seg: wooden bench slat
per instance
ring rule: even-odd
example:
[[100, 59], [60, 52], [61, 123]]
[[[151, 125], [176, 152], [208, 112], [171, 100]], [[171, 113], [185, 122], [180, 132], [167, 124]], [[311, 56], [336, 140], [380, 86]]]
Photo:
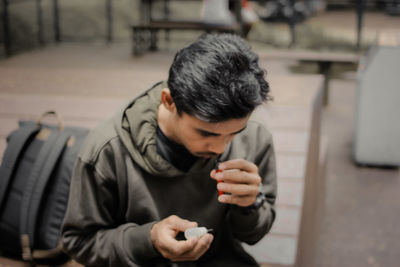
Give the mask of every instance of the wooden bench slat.
[[252, 115], [251, 119], [262, 122], [264, 124], [270, 129], [302, 130], [307, 130], [311, 124], [311, 120], [310, 115], [312, 111], [310, 107], [294, 106], [288, 106], [278, 105], [273, 102], [262, 106], [258, 107]]
[[303, 198], [303, 194], [304, 186], [302, 182], [301, 181], [293, 180], [294, 179], [279, 178], [279, 183], [276, 204], [277, 202], [277, 206], [282, 205], [296, 206], [301, 207]]
[[231, 25], [220, 25], [204, 23], [200, 21], [159, 20], [155, 20], [157, 21], [152, 21], [131, 26], [133, 34], [132, 37], [133, 44], [132, 51], [134, 55], [138, 55], [142, 54], [146, 50], [157, 50], [157, 34], [159, 30], [197, 30], [209, 32], [218, 32], [241, 33], [241, 27], [238, 23]]
[[109, 117], [111, 115], [128, 100], [121, 98], [86, 98], [67, 96], [32, 95], [23, 94], [0, 94], [0, 116], [18, 115], [22, 117], [19, 118], [28, 119], [34, 118], [49, 110], [56, 110], [62, 117], [89, 118], [95, 118], [100, 119]]
[[304, 180], [305, 176], [306, 166], [306, 160], [305, 156], [285, 154], [280, 153], [282, 154], [277, 153], [276, 156], [276, 163], [277, 167], [278, 181], [284, 178], [286, 178], [294, 180]]
[[200, 21], [196, 21], [162, 20], [158, 20], [156, 21], [152, 21], [148, 23], [144, 23], [132, 26], [133, 29], [152, 29], [156, 30], [160, 29], [167, 30], [198, 30], [227, 31], [235, 31], [239, 30], [239, 24], [229, 25], [220, 25], [204, 23]]
[[300, 226], [301, 210], [297, 208], [277, 206], [276, 220], [271, 229], [270, 232], [276, 234], [291, 235], [295, 236], [298, 235]]
[[264, 263], [273, 264], [277, 264], [280, 266], [293, 266], [296, 262], [297, 244], [298, 240], [296, 236], [292, 236], [280, 235], [271, 233], [265, 238], [259, 241], [256, 245], [250, 246], [246, 244], [243, 244], [245, 248], [250, 249], [255, 254], [259, 255], [259, 262]]
[[308, 149], [308, 143], [310, 138], [310, 134], [308, 131], [304, 131], [300, 130], [292, 131], [277, 129], [269, 129], [274, 137], [274, 141], [275, 151], [280, 152], [296, 154], [302, 155], [306, 156]]
[[328, 52], [324, 52], [300, 50], [275, 50], [269, 52], [259, 53], [260, 59], [267, 60], [275, 59], [279, 60], [283, 59], [288, 60], [309, 61], [316, 62], [326, 62], [343, 63], [347, 63], [354, 64], [358, 63], [360, 59], [360, 55], [350, 53]]

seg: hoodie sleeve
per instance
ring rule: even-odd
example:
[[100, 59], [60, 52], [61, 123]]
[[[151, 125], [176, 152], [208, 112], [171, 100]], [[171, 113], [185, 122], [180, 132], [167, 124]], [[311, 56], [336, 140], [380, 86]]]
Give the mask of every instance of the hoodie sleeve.
[[133, 223], [125, 223], [121, 224], [118, 220], [118, 211], [119, 207], [118, 186], [115, 180], [105, 176], [100, 171], [90, 164], [79, 159], [76, 164], [71, 182], [69, 202], [62, 230], [62, 241], [64, 250], [73, 258], [79, 262], [89, 266], [137, 266], [144, 262], [148, 262], [160, 255], [154, 248], [150, 239], [150, 230], [155, 222], [140, 225]]
[[256, 211], [247, 214], [243, 212], [243, 208], [232, 204], [231, 208], [229, 218], [233, 233], [236, 239], [251, 245], [256, 243], [268, 233], [271, 228], [276, 216], [275, 206], [276, 194], [277, 190], [276, 171], [275, 153], [271, 134], [260, 125], [257, 130], [256, 140], [254, 150], [256, 152], [253, 157], [255, 163], [259, 169], [259, 174], [262, 179], [263, 190], [266, 200], [263, 205]]

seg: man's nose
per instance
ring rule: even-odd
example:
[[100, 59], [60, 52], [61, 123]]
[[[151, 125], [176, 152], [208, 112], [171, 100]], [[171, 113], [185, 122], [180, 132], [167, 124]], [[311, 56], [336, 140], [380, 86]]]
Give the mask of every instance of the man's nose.
[[216, 141], [209, 144], [208, 149], [209, 151], [214, 153], [217, 154], [222, 154], [225, 150], [227, 144], [228, 144], [227, 140], [223, 139], [218, 139], [220, 140], [216, 140]]
[[225, 145], [218, 145], [212, 144], [214, 145], [210, 145], [208, 149], [210, 153], [211, 152], [217, 154], [221, 154], [223, 153], [225, 149]]

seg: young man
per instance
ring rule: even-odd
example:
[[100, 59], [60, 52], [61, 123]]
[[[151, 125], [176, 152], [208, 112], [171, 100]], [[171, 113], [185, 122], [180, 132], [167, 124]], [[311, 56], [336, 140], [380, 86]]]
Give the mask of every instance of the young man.
[[[269, 86], [264, 77], [265, 73], [258, 65], [258, 59], [243, 39], [232, 35], [206, 35], [177, 53], [171, 66], [167, 83], [160, 82], [133, 100], [111, 120], [107, 121], [92, 131], [80, 153], [71, 182], [69, 205], [63, 227], [63, 248], [77, 261], [90, 266], [258, 266], [253, 258], [244, 251], [240, 243], [254, 244], [268, 232], [275, 218], [276, 178], [274, 153], [271, 134], [257, 123], [249, 121], [252, 110], [269, 98]], [[182, 239], [180, 234], [189, 228], [200, 226], [213, 230], [199, 238]], [[218, 173], [215, 169], [217, 158], [220, 162]]]

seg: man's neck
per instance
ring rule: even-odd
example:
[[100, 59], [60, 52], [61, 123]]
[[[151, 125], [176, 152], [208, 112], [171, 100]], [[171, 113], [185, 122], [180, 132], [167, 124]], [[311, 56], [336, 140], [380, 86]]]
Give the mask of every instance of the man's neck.
[[179, 144], [181, 144], [181, 143], [177, 137], [176, 138], [175, 132], [173, 127], [170, 127], [174, 124], [172, 123], [173, 117], [172, 119], [173, 114], [164, 107], [163, 104], [160, 104], [158, 111], [157, 117], [158, 125], [166, 137], [167, 137], [175, 142]]

